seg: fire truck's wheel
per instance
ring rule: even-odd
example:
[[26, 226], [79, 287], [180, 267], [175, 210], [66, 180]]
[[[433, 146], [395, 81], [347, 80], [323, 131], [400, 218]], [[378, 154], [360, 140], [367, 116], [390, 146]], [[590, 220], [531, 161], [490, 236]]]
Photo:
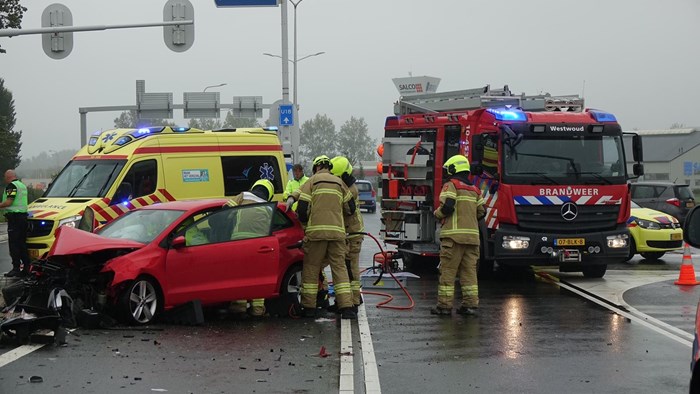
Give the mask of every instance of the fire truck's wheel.
[[653, 260], [657, 260], [661, 258], [665, 253], [666, 252], [648, 252], [644, 253], [641, 253], [642, 257], [643, 257], [646, 259]]
[[122, 294], [120, 300], [121, 315], [126, 323], [132, 325], [144, 325], [152, 323], [159, 315], [162, 309], [162, 297], [159, 288], [151, 278], [141, 277], [130, 283]]
[[489, 260], [481, 259], [478, 263], [477, 270], [477, 274], [479, 278], [488, 278], [494, 276], [494, 260]]
[[582, 267], [582, 270], [584, 277], [591, 278], [601, 278], [605, 275], [607, 268], [607, 264], [602, 264], [598, 265], [587, 265]]

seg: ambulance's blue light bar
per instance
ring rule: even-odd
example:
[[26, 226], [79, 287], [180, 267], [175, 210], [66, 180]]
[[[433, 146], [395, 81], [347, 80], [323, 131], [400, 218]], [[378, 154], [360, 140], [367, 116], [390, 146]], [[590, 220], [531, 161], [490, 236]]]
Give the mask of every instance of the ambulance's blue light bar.
[[131, 141], [131, 137], [127, 136], [122, 136], [114, 142], [115, 145], [120, 146], [124, 145]]
[[270, 131], [275, 131], [275, 132], [279, 131], [279, 128], [276, 126], [269, 126], [267, 127], [263, 127], [263, 130]]
[[596, 110], [588, 110], [589, 114], [598, 122], [617, 122], [616, 118], [613, 114], [602, 111]]
[[174, 130], [172, 131], [179, 132], [185, 132], [191, 129], [188, 127], [177, 127], [172, 129]]
[[97, 141], [98, 141], [98, 137], [93, 137], [95, 136], [91, 137], [88, 143], [89, 146], [93, 146], [96, 145]]
[[522, 111], [516, 109], [496, 108], [489, 108], [485, 110], [494, 115], [495, 119], [501, 121], [526, 121], [527, 119], [526, 114]]

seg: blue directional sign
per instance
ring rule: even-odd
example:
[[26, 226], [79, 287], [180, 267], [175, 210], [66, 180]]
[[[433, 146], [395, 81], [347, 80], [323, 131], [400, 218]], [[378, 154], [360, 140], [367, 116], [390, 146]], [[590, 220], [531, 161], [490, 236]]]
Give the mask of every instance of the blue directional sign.
[[280, 105], [279, 108], [280, 113], [279, 124], [282, 126], [293, 126], [294, 124], [293, 105]]
[[278, 6], [278, 0], [215, 0], [216, 6], [219, 7], [235, 7], [258, 6]]

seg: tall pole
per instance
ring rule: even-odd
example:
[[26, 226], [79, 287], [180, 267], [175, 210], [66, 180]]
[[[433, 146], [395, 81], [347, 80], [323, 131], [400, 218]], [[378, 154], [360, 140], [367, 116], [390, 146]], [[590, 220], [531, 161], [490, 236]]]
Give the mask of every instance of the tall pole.
[[288, 33], [287, 0], [280, 0], [281, 8], [281, 18], [282, 40], [281, 44], [282, 64], [282, 98], [284, 104], [289, 103], [289, 82], [288, 61], [289, 57], [288, 50]]
[[293, 87], [294, 91], [293, 96], [293, 100], [294, 108], [298, 111], [297, 91], [298, 87], [297, 82], [297, 67], [298, 63], [297, 50], [297, 6], [304, 0], [299, 0], [295, 3], [293, 0], [289, 0], [294, 7], [294, 55], [293, 53], [294, 58], [293, 63], [294, 67], [293, 76]]

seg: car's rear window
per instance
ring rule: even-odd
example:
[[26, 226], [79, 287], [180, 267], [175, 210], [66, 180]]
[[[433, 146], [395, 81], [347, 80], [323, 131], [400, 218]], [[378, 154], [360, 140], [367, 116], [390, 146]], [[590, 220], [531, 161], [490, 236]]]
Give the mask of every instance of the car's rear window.
[[694, 199], [693, 193], [692, 192], [688, 186], [682, 186], [676, 188], [677, 190], [677, 198], [682, 199], [680, 200]]
[[364, 182], [357, 182], [356, 185], [358, 189], [358, 191], [363, 192], [368, 192], [372, 190], [372, 187], [370, 183]]

